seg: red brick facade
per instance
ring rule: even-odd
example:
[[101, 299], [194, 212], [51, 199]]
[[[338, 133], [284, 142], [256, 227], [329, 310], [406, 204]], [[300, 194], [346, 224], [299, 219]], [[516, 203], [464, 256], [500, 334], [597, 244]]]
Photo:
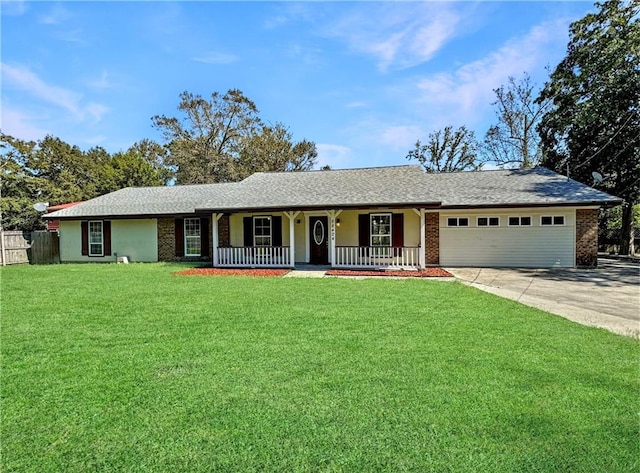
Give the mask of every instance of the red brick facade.
[[[176, 256], [175, 227], [175, 218], [171, 217], [167, 218], [157, 218], [157, 247], [158, 261], [171, 262], [191, 262], [196, 261], [208, 262], [212, 261], [212, 256], [190, 257], [183, 257]], [[211, 230], [209, 233], [209, 255], [212, 255], [213, 242]], [[229, 229], [228, 231], [228, 216], [226, 222], [226, 237], [228, 242]], [[225, 218], [223, 217], [220, 222]]]
[[578, 209], [576, 212], [576, 266], [581, 267], [595, 268], [597, 264], [598, 234], [598, 213], [596, 209]]
[[425, 258], [425, 263], [428, 265], [439, 265], [440, 262], [439, 257], [439, 213], [435, 212], [436, 213], [425, 213], [425, 220], [426, 225], [425, 232], [425, 249], [426, 253]]

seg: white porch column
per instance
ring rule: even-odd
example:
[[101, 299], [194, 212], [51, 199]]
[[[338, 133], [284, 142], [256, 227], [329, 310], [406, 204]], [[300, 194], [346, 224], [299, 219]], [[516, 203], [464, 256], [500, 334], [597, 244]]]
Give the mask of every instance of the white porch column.
[[426, 234], [425, 209], [412, 209], [420, 218], [420, 233], [419, 256], [419, 267], [423, 270], [426, 266], [426, 251], [425, 244], [426, 246], [425, 238]]
[[300, 211], [292, 212], [294, 211], [283, 212], [289, 219], [289, 241], [290, 261], [290, 265], [292, 268], [295, 267], [295, 219], [300, 213]]
[[217, 267], [219, 263], [218, 258], [218, 232], [219, 234], [218, 227], [218, 221], [223, 215], [222, 213], [213, 214], [212, 223], [212, 235], [213, 249], [212, 247], [213, 255], [213, 267]]
[[342, 210], [332, 210], [327, 212], [330, 222], [329, 248], [329, 264], [333, 267], [335, 263], [336, 237], [336, 219], [339, 214], [342, 213]]

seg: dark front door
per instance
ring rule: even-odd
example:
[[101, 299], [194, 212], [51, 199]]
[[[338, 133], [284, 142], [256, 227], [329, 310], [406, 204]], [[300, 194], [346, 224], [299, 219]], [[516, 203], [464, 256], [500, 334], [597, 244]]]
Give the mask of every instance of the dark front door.
[[328, 240], [329, 236], [328, 217], [324, 216], [312, 216], [309, 218], [310, 230], [310, 247], [311, 251], [310, 258], [310, 264], [324, 265], [328, 264]]

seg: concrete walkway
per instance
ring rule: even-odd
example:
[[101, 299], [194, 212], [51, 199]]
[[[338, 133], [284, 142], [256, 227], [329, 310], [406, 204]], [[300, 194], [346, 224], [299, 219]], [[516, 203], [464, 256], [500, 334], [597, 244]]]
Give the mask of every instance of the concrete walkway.
[[542, 269], [470, 268], [447, 268], [457, 279], [466, 284], [477, 288], [566, 318], [581, 324], [603, 328], [619, 334], [640, 338], [640, 265], [634, 263], [601, 259], [598, 268], [593, 270], [563, 269], [552, 270]]
[[315, 278], [321, 278], [325, 276], [327, 271], [331, 268], [329, 266], [313, 265], [298, 265], [290, 272], [283, 277]]

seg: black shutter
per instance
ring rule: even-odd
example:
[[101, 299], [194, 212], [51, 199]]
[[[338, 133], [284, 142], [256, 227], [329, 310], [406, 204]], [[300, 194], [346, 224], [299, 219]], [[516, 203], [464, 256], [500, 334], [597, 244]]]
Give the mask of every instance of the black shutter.
[[[404, 215], [402, 213], [394, 213], [392, 216], [392, 246], [397, 248], [398, 247], [404, 247], [404, 224], [403, 226], [404, 218], [403, 220]], [[394, 250], [395, 256], [402, 256], [402, 249], [397, 249], [399, 250]]]
[[370, 247], [370, 218], [369, 214], [358, 214], [359, 247]]
[[103, 233], [104, 251], [104, 255], [107, 256], [111, 255], [111, 221], [103, 221]]
[[175, 239], [175, 256], [180, 257], [184, 257], [184, 219], [178, 217], [175, 221], [174, 233]]
[[209, 245], [209, 224], [210, 218], [201, 218], [200, 221], [201, 234], [200, 236], [201, 248], [200, 252], [201, 256], [210, 256]]
[[88, 222], [86, 221], [82, 221], [81, 224], [81, 254], [85, 256], [88, 256], [89, 252], [88, 243]]
[[244, 247], [253, 247], [253, 217], [244, 217], [243, 219]]
[[273, 216], [271, 220], [272, 224], [272, 246], [277, 247], [282, 247], [282, 216]]

